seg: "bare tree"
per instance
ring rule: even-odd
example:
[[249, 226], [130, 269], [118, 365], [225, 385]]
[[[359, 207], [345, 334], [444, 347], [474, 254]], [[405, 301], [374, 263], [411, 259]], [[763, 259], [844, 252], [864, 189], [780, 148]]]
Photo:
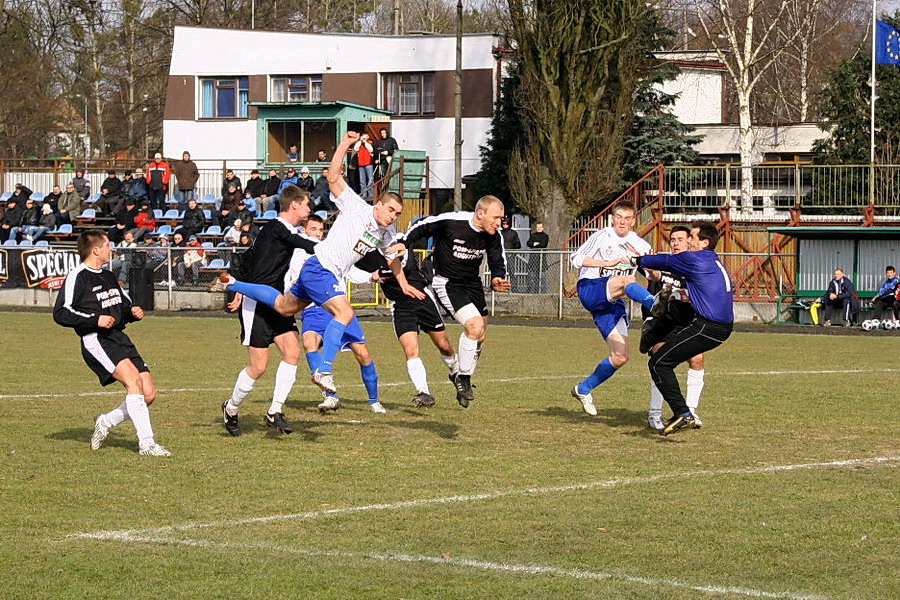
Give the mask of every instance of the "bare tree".
[[510, 164], [510, 186], [517, 204], [545, 224], [551, 239], [564, 240], [573, 217], [604, 200], [619, 186], [620, 178], [623, 134], [629, 129], [633, 113], [634, 92], [638, 81], [654, 64], [648, 53], [658, 45], [659, 30], [655, 11], [642, 0], [572, 0], [563, 3], [544, 0], [509, 0], [514, 37], [517, 41], [521, 81], [514, 98], [521, 112], [523, 141], [514, 147]]

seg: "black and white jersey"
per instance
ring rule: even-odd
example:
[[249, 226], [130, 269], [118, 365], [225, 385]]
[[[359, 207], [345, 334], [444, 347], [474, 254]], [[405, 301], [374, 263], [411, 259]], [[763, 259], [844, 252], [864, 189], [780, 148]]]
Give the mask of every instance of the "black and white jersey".
[[83, 263], [67, 275], [57, 298], [53, 315], [54, 321], [60, 325], [74, 328], [79, 336], [110, 331], [98, 326], [98, 318], [102, 315], [112, 316], [115, 320], [112, 330], [123, 330], [126, 324], [135, 320], [131, 312], [132, 303], [125, 291], [121, 289], [115, 275], [107, 269], [94, 270]]
[[296, 227], [279, 217], [267, 223], [261, 230], [252, 248], [249, 252], [249, 260], [245, 259], [241, 264], [240, 279], [250, 283], [265, 284], [280, 290], [283, 286], [283, 280], [290, 266], [294, 250], [298, 248], [305, 250], [308, 254], [313, 254], [318, 241], [298, 233]]
[[461, 281], [480, 278], [480, 266], [483, 258], [486, 254], [492, 279], [496, 277], [505, 278], [507, 270], [502, 237], [499, 233], [492, 235], [477, 229], [472, 224], [473, 212], [448, 212], [426, 218], [411, 227], [401, 239], [408, 248], [415, 247], [417, 243], [426, 241], [430, 237], [434, 238], [434, 254], [435, 274], [452, 281]]
[[660, 271], [660, 284], [665, 285], [670, 285], [672, 290], [670, 301], [676, 301], [689, 302], [689, 299], [686, 286], [685, 278], [668, 272]]

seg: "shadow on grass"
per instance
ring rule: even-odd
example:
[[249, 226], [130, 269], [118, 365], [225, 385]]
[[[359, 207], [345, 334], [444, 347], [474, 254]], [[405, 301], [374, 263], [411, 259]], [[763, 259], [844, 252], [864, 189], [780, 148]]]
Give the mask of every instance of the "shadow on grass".
[[[45, 436], [46, 439], [68, 441], [73, 441], [82, 442], [89, 448], [93, 432], [93, 428], [82, 427], [65, 429]], [[137, 448], [137, 441], [132, 427], [130, 438], [117, 435], [112, 431], [110, 435], [103, 443], [103, 447], [111, 447], [122, 448], [133, 451]]]
[[433, 421], [393, 421], [388, 424], [395, 427], [432, 433], [443, 439], [450, 440], [455, 439], [460, 429], [458, 425], [449, 423], [444, 423]]
[[598, 415], [593, 417], [586, 414], [576, 406], [571, 408], [556, 406], [551, 406], [541, 410], [529, 411], [533, 415], [552, 418], [566, 423], [582, 425], [594, 422], [615, 429], [623, 429], [622, 434], [638, 437], [644, 437], [663, 440], [668, 439], [661, 436], [655, 431], [648, 428], [646, 423], [647, 415], [646, 411], [639, 411], [621, 408], [606, 408], [598, 407]]

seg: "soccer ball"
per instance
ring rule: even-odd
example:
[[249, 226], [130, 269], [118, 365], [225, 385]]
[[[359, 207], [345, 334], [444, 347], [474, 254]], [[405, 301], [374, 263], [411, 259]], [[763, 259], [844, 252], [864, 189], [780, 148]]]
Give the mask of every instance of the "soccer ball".
[[890, 320], [886, 319], [882, 321], [881, 326], [886, 330], [893, 330], [894, 328], [894, 324], [893, 320]]
[[866, 320], [862, 322], [862, 329], [866, 331], [872, 331], [878, 329], [879, 325], [879, 321], [874, 319], [870, 320]]

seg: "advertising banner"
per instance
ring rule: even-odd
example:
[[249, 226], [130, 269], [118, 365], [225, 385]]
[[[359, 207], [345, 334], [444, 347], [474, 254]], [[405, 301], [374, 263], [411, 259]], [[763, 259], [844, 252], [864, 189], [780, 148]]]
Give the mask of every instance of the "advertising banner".
[[65, 276], [80, 264], [79, 256], [75, 250], [51, 250], [40, 248], [0, 248], [0, 286], [7, 288], [34, 288], [57, 289], [62, 286]]

